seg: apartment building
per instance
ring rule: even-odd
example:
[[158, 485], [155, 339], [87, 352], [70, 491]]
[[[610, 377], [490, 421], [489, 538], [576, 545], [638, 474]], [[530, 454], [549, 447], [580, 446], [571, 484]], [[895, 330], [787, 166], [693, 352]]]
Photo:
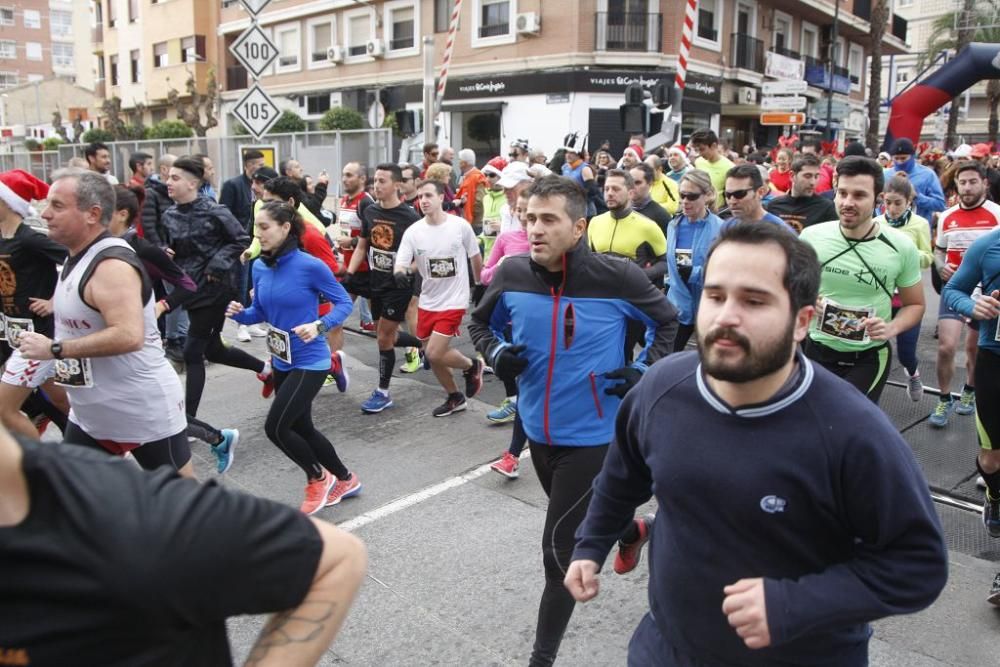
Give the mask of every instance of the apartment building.
[[10, 88], [56, 76], [75, 78], [77, 61], [74, 49], [72, 1], [68, 0], [0, 0], [0, 89]]
[[144, 105], [144, 123], [149, 124], [176, 117], [176, 111], [166, 102], [170, 88], [180, 91], [182, 99], [187, 98], [186, 83], [193, 75], [197, 91], [206, 92], [210, 72], [217, 69], [216, 40], [214, 36], [219, 14], [219, 0], [93, 0], [92, 50], [96, 59], [96, 75], [95, 88], [99, 98], [119, 97], [125, 111]]
[[[512, 139], [521, 138], [551, 151], [569, 131], [587, 135], [593, 147], [607, 139], [620, 148], [624, 141], [617, 114], [627, 83], [638, 80], [645, 88], [675, 75], [684, 16], [684, 3], [673, 0], [581, 0], [574, 2], [543, 2], [539, 0], [467, 0], [463, 3], [438, 134], [445, 145], [476, 148], [481, 155], [497, 154]], [[832, 81], [826, 64], [835, 10], [832, 0], [700, 0], [683, 106], [685, 131], [701, 126], [713, 126], [730, 145], [772, 142], [781, 128], [760, 127], [760, 85], [772, 75], [800, 77], [809, 82], [810, 116], [826, 118], [825, 91], [833, 87], [836, 129], [858, 136], [864, 131], [865, 61], [869, 43], [870, 0], [841, 0]], [[315, 121], [333, 105], [365, 110], [377, 96], [389, 110], [421, 108], [421, 36], [434, 36], [435, 63], [441, 64], [453, 0], [285, 0], [272, 2], [258, 19], [278, 48], [279, 56], [260, 82], [279, 104]], [[217, 33], [225, 69], [223, 108], [227, 112], [247, 88], [247, 75], [227, 50], [251, 20], [236, 0], [222, 0]], [[905, 22], [895, 16], [883, 46], [887, 53], [904, 53]]]

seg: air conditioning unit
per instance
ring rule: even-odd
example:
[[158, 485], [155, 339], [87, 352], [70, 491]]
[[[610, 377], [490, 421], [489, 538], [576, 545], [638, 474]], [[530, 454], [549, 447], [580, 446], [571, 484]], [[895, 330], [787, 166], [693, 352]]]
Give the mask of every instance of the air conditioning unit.
[[331, 63], [338, 63], [343, 62], [345, 55], [344, 48], [338, 45], [334, 45], [327, 48], [327, 60]]
[[541, 28], [541, 20], [539, 16], [536, 12], [519, 13], [516, 17], [516, 30], [518, 34], [531, 35], [539, 35]]
[[753, 105], [757, 104], [757, 97], [758, 89], [751, 86], [744, 86], [737, 89], [737, 96], [736, 103], [743, 105]]
[[369, 57], [380, 58], [385, 55], [385, 44], [383, 40], [379, 39], [368, 40], [366, 47], [366, 53]]

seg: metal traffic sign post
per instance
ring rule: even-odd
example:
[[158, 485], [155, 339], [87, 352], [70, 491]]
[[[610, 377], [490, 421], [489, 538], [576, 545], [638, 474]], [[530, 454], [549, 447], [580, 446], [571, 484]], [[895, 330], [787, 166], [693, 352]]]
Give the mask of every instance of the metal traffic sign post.
[[271, 0], [240, 0], [241, 4], [251, 16], [251, 25], [231, 44], [230, 51], [243, 67], [247, 69], [253, 80], [249, 90], [237, 103], [233, 111], [234, 115], [254, 137], [257, 141], [276, 123], [280, 115], [280, 109], [258, 83], [259, 78], [278, 56], [278, 49], [267, 35], [258, 25], [258, 15], [270, 4]]

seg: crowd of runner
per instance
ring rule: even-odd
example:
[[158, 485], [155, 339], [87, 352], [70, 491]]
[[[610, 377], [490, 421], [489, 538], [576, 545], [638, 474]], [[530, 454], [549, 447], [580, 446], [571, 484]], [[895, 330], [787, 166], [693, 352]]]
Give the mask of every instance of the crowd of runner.
[[[944, 587], [947, 548], [924, 481], [905, 442], [877, 406], [890, 371], [893, 341], [912, 401], [937, 394], [929, 425], [944, 429], [955, 414], [973, 416], [981, 450], [975, 464], [984, 493], [983, 520], [989, 535], [1000, 537], [1000, 173], [989, 145], [965, 146], [947, 156], [900, 138], [882, 155], [852, 142], [838, 155], [816, 140], [784, 141], [772, 151], [726, 152], [713, 132], [703, 128], [682, 145], [646, 151], [643, 136], [634, 137], [618, 159], [604, 145], [592, 155], [571, 136], [551, 157], [517, 139], [505, 158], [425, 144], [422, 164], [343, 164], [336, 196], [324, 171], [313, 180], [293, 158], [270, 168], [257, 150], [242, 153], [242, 173], [223, 183], [218, 199], [209, 156], [132, 155], [127, 186], [109, 174], [108, 147], [95, 143], [85, 153], [88, 167], [62, 170], [48, 184], [21, 170], [0, 174], [0, 295], [4, 364], [0, 403], [1, 451], [22, 462], [29, 487], [45, 477], [62, 504], [73, 494], [96, 505], [108, 490], [150, 494], [149, 511], [173, 504], [156, 522], [187, 524], [202, 512], [209, 527], [232, 511], [236, 524], [194, 545], [255, 551], [235, 566], [277, 572], [305, 569], [293, 583], [218, 608], [219, 614], [294, 608], [320, 625], [317, 641], [331, 641], [359, 584], [365, 557], [356, 540], [322, 522], [302, 519], [359, 494], [362, 481], [313, 422], [313, 403], [324, 387], [349, 388], [342, 326], [355, 310], [378, 350], [378, 382], [359, 409], [373, 416], [393, 407], [393, 374], [431, 371], [444, 393], [429, 415], [442, 419], [465, 410], [489, 371], [504, 384], [505, 399], [485, 416], [491, 424], [512, 423], [510, 445], [491, 469], [515, 479], [525, 448], [549, 501], [543, 534], [544, 583], [530, 665], [553, 665], [576, 602], [594, 598], [600, 567], [616, 544], [615, 573], [630, 572], [651, 539], [650, 613], [638, 628], [629, 649], [630, 664], [788, 664], [816, 664], [817, 646], [838, 665], [866, 664], [868, 620], [929, 606]], [[270, 404], [263, 433], [306, 477], [300, 516], [214, 488], [170, 485], [171, 472], [192, 478], [191, 442], [207, 443], [221, 475], [233, 466], [241, 436], [236, 424], [212, 425], [198, 419], [207, 361], [250, 371]], [[924, 387], [917, 350], [928, 270], [941, 297], [937, 321], [937, 388]], [[101, 461], [94, 453], [132, 457], [150, 476], [118, 464], [74, 489], [71, 476]], [[35, 441], [51, 423], [84, 454], [59, 460]], [[282, 650], [319, 650], [272, 643], [286, 619], [278, 615], [255, 646], [277, 665]], [[175, 665], [199, 645], [228, 656], [211, 632], [172, 654]], [[18, 516], [17, 502], [0, 517], [0, 565], [14, 561], [3, 517]], [[954, 359], [965, 332], [965, 385], [953, 394]], [[452, 346], [465, 322], [478, 354], [471, 358]], [[634, 518], [634, 509], [653, 497], [670, 511]], [[239, 346], [263, 336], [269, 356], [260, 360]], [[335, 602], [311, 597], [333, 577], [340, 586]], [[237, 323], [235, 344], [222, 337], [227, 317]], [[48, 655], [74, 647], [85, 657], [94, 645], [69, 642]], [[1000, 606], [1000, 573], [987, 600]], [[30, 224], [38, 205], [44, 233]], [[26, 627], [17, 641], [37, 641]], [[744, 445], [771, 442], [764, 453]], [[287, 554], [297, 540], [311, 548]], [[825, 452], [804, 454], [803, 441]]]

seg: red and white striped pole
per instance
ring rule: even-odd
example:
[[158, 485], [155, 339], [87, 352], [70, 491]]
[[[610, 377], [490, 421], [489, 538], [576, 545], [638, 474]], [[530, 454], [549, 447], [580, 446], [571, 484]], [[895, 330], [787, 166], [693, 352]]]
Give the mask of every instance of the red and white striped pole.
[[688, 60], [693, 36], [694, 26], [697, 14], [697, 6], [698, 0], [687, 0], [685, 16], [682, 33], [682, 38], [678, 58], [677, 72], [675, 78], [675, 88], [676, 92], [673, 100], [671, 117], [677, 124], [678, 131], [681, 120], [681, 106], [686, 79]]
[[458, 27], [462, 0], [455, 0], [454, 7], [451, 16], [449, 29], [440, 73], [435, 97], [434, 110], [434, 121], [436, 121], [440, 114], [447, 81], [450, 64], [457, 31]]

